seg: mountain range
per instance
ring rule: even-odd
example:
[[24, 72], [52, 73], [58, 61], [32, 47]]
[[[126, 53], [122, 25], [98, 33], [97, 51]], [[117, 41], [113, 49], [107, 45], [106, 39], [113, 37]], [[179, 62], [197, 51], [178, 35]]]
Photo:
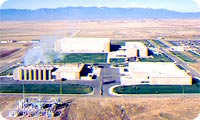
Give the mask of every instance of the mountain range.
[[7, 20], [114, 20], [133, 19], [200, 19], [200, 12], [192, 13], [185, 13], [173, 11], [162, 9], [141, 8], [117, 8], [97, 7], [67, 7], [63, 8], [49, 9], [44, 8], [35, 10], [19, 9], [0, 9], [0, 20], [4, 21]]

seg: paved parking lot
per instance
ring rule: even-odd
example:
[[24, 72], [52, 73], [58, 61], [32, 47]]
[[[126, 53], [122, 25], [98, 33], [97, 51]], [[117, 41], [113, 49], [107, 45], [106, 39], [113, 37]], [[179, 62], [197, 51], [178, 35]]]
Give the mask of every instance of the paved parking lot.
[[187, 46], [192, 50], [197, 51], [195, 52], [200, 53], [200, 40], [179, 40], [175, 41], [168, 41], [171, 43], [176, 46]]

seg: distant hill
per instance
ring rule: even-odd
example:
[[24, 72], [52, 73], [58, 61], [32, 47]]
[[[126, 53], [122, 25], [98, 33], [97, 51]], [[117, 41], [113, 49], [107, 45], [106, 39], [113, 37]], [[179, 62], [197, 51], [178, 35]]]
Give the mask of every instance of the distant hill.
[[106, 20], [119, 19], [117, 20], [126, 19], [181, 19], [181, 18], [185, 19], [196, 18], [200, 19], [200, 12], [194, 13], [184, 13], [166, 10], [164, 9], [160, 9], [140, 8], [114, 8], [100, 7], [102, 8], [96, 7], [64, 7], [66, 8], [48, 9], [29, 10], [23, 9], [1, 9], [0, 12], [0, 19], [3, 20]]

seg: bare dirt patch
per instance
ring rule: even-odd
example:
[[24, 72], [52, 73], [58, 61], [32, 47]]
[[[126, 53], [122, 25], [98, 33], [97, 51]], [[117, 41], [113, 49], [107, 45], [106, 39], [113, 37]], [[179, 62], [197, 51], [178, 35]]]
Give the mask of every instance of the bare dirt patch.
[[74, 101], [70, 108], [68, 118], [70, 120], [76, 119], [79, 120], [91, 120], [95, 119], [114, 120], [122, 120], [120, 119], [129, 120], [138, 119], [151, 120], [155, 119], [160, 120], [167, 120], [165, 119], [175, 120], [179, 119], [180, 120], [189, 120], [193, 119], [198, 116], [198, 115], [200, 111], [200, 101], [199, 103], [200, 98], [147, 98], [125, 98], [127, 99], [121, 98], [112, 98], [94, 99], [96, 98], [89, 99], [85, 98], [81, 98]]
[[[64, 110], [63, 109], [63, 114], [59, 117], [52, 118], [50, 119], [75, 120], [129, 120], [133, 120], [137, 119], [142, 120], [177, 120], [191, 120], [197, 117], [200, 112], [200, 97], [196, 96], [198, 97], [172, 97], [164, 98], [152, 97], [142, 98], [138, 97], [134, 98], [135, 97], [123, 98], [89, 98], [85, 97], [81, 98], [72, 98], [74, 99], [68, 97], [64, 98], [62, 98], [63, 101], [72, 100], [70, 107], [69, 107]], [[11, 107], [16, 100], [20, 99], [16, 97], [1, 97], [0, 101], [1, 103], [1, 114], [5, 112], [5, 111]], [[14, 119], [36, 119], [36, 117], [32, 118], [28, 118], [22, 117], [20, 118], [13, 118]], [[48, 119], [44, 117], [46, 116], [40, 116], [42, 117], [37, 117], [37, 119]], [[4, 118], [7, 114], [3, 114]], [[11, 119], [13, 119], [12, 118], [6, 117], [6, 118]]]
[[20, 50], [20, 48], [15, 48], [17, 49], [7, 50], [0, 50], [0, 58], [3, 58], [13, 54], [14, 53]]
[[6, 43], [4, 44], [0, 44], [0, 67], [13, 62], [18, 60], [19, 59], [23, 57], [26, 51], [31, 45], [31, 44], [14, 43]]

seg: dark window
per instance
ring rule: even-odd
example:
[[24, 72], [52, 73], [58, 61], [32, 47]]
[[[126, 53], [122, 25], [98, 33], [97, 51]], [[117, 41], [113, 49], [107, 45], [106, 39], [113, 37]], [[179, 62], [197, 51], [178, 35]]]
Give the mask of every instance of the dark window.
[[141, 51], [137, 50], [137, 55], [135, 56], [140, 57], [140, 52]]
[[49, 70], [46, 70], [46, 80], [49, 80]]
[[44, 79], [43, 74], [43, 70], [41, 70], [41, 80], [43, 80]]
[[149, 81], [141, 81], [141, 83], [149, 83]]
[[36, 80], [40, 79], [38, 78], [39, 74], [38, 75], [38, 70], [36, 70]]
[[31, 75], [33, 81], [35, 79], [34, 76], [34, 70], [31, 70], [31, 74], [32, 76]]
[[31, 79], [29, 77], [29, 70], [27, 70], [26, 73], [27, 80]]
[[24, 79], [24, 70], [20, 71], [23, 73], [21, 74], [22, 76], [21, 75], [23, 81]]
[[126, 68], [125, 67], [124, 72], [128, 72], [128, 69]]

